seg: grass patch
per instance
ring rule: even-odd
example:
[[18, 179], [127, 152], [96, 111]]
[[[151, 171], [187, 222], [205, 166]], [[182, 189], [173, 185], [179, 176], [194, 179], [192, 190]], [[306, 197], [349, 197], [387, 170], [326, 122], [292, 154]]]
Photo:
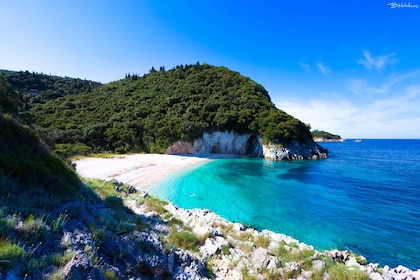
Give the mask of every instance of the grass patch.
[[207, 258], [205, 262], [205, 265], [206, 275], [208, 278], [213, 280], [214, 279], [213, 268], [213, 260], [211, 258]]
[[261, 234], [260, 233], [256, 239], [255, 239], [254, 243], [256, 247], [268, 248], [268, 247], [270, 243], [270, 238]]
[[97, 179], [86, 179], [88, 180], [84, 180], [87, 187], [91, 189], [96, 193], [104, 200], [108, 199], [108, 198], [113, 196], [117, 197], [121, 195], [115, 190], [115, 185], [111, 183], [113, 182], [107, 181], [109, 182], [104, 182], [103, 180]]
[[230, 255], [230, 246], [229, 244], [225, 244], [223, 245], [222, 246], [221, 251], [223, 255]]
[[344, 264], [339, 263], [332, 266], [327, 269], [327, 271], [330, 277], [330, 279], [345, 280], [369, 280], [369, 275], [365, 272], [364, 272], [357, 268], [350, 268], [348, 267]]
[[188, 231], [183, 231], [179, 232], [173, 231], [167, 236], [167, 238], [170, 244], [174, 247], [192, 251], [197, 252], [199, 249], [200, 241], [195, 235]]
[[17, 228], [16, 228], [19, 234], [24, 240], [30, 242], [28, 243], [34, 242], [38, 240], [44, 240], [48, 233], [49, 227], [48, 225], [47, 227], [47, 220], [45, 215], [42, 215], [38, 217], [36, 217], [32, 214], [30, 214], [25, 220], [23, 223], [19, 222]]
[[10, 241], [6, 240], [0, 240], [0, 271], [7, 271], [12, 268], [22, 260], [25, 255], [25, 251], [24, 247], [20, 246], [20, 245]]
[[74, 162], [72, 161], [81, 160], [87, 158], [111, 158], [120, 157], [124, 157], [124, 155], [113, 153], [90, 153], [86, 155], [74, 155], [70, 157], [68, 157], [68, 160]]
[[49, 256], [49, 263], [50, 263], [57, 267], [63, 267], [75, 256], [76, 252], [74, 251], [64, 251], [66, 252], [58, 253], [54, 253]]
[[107, 269], [101, 268], [101, 272], [105, 279], [110, 280], [119, 280], [120, 278], [116, 275], [114, 271], [110, 269]]
[[248, 267], [246, 266], [244, 266], [241, 271], [242, 273], [242, 279], [245, 280], [256, 280], [257, 278], [256, 276], [250, 273]]
[[165, 206], [169, 203], [168, 202], [160, 200], [152, 196], [147, 196], [144, 203], [148, 211], [153, 211], [157, 213], [158, 215], [162, 215], [169, 211], [165, 210]]

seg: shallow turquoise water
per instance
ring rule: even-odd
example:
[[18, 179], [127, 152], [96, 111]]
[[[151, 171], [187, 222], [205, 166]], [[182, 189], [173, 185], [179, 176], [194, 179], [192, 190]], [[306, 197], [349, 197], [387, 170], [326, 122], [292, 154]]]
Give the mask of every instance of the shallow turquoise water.
[[318, 161], [273, 162], [254, 158], [219, 159], [181, 172], [166, 178], [153, 188], [150, 193], [162, 199], [166, 199], [183, 208], [207, 208], [232, 221], [238, 221], [260, 229], [267, 229], [289, 235], [318, 249], [348, 249], [366, 256], [369, 261], [394, 266], [401, 264], [414, 269], [420, 268], [420, 140], [366, 140], [361, 143], [350, 141], [343, 143], [326, 143], [322, 145], [330, 151], [330, 159]]

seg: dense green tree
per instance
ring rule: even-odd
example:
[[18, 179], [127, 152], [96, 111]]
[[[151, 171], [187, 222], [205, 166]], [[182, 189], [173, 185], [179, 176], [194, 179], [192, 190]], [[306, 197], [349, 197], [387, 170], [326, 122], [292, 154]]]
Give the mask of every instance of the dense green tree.
[[313, 138], [323, 138], [333, 140], [337, 140], [341, 139], [341, 136], [333, 134], [330, 133], [325, 131], [319, 130], [313, 130], [311, 133]]
[[43, 103], [49, 100], [58, 98], [67, 95], [77, 94], [83, 92], [90, 92], [93, 88], [98, 87], [101, 83], [66, 77], [61, 77], [35, 73], [31, 73], [28, 71], [12, 71], [0, 70], [0, 72], [10, 85], [10, 89], [16, 96], [18, 103], [16, 103], [18, 111], [27, 111], [36, 103]]
[[66, 94], [37, 105], [31, 110], [37, 128], [62, 131], [72, 131], [67, 140], [60, 137], [55, 138], [58, 144], [85, 144], [95, 151], [131, 152], [132, 151], [161, 152], [177, 140], [186, 140], [191, 141], [202, 136], [204, 132], [221, 131], [235, 131], [241, 133], [253, 133], [261, 135], [266, 142], [290, 143], [292, 141], [304, 142], [311, 138], [309, 130], [303, 123], [275, 107], [271, 101], [268, 92], [260, 85], [248, 78], [226, 68], [197, 63], [192, 65], [181, 65], [167, 71], [162, 66], [158, 72], [152, 68], [149, 74], [134, 79], [127, 73], [126, 78], [78, 94]]

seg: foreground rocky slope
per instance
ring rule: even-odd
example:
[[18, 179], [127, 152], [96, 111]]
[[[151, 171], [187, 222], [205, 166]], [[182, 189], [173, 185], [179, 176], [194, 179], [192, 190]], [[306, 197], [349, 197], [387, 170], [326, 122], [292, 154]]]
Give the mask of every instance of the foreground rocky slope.
[[198, 259], [207, 264], [215, 279], [420, 279], [420, 269], [414, 272], [402, 266], [391, 269], [386, 265], [383, 269], [377, 264], [368, 263], [365, 258], [346, 251], [340, 251], [336, 250], [320, 252], [309, 246], [283, 234], [277, 234], [267, 230], [259, 231], [245, 226], [239, 223], [233, 223], [226, 220], [208, 210], [187, 210], [178, 208], [167, 202], [165, 209], [174, 218], [182, 221], [182, 228], [190, 229], [194, 235], [205, 238], [198, 247], [195, 253]]
[[364, 258], [345, 251], [330, 251], [320, 252], [290, 237], [265, 230], [258, 231], [238, 223], [232, 223], [207, 210], [184, 210], [166, 202], [160, 201], [119, 182], [106, 182], [98, 180], [85, 181], [86, 189], [79, 192], [78, 198], [56, 207], [53, 211], [63, 214], [51, 223], [39, 216], [27, 218], [16, 215], [2, 213], [0, 223], [9, 225], [9, 230], [18, 233], [29, 232], [34, 236], [28, 237], [34, 245], [27, 245], [21, 249], [28, 251], [21, 256], [14, 256], [11, 252], [5, 253], [4, 243], [0, 243], [0, 279], [164, 279], [420, 279], [420, 270], [414, 272], [401, 266], [392, 269], [369, 263]]

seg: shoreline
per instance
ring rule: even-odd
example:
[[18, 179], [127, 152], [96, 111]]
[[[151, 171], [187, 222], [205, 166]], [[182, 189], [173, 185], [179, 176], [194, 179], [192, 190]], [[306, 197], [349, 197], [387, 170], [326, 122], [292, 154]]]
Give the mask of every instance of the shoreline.
[[129, 155], [119, 155], [109, 158], [99, 158], [87, 157], [73, 161], [75, 165], [76, 171], [80, 176], [87, 178], [103, 179], [108, 181], [114, 179], [133, 186], [139, 191], [147, 192], [160, 180], [183, 169], [205, 163], [212, 159], [221, 158], [225, 158], [225, 155], [214, 155], [208, 157], [188, 155], [147, 154], [131, 154]]
[[[76, 165], [76, 170], [79, 175], [86, 178], [91, 178], [102, 179], [107, 181], [115, 179], [120, 182], [134, 186], [137, 190], [142, 192], [146, 195], [157, 182], [183, 169], [203, 164], [213, 159], [226, 158], [231, 158], [236, 156], [220, 154], [207, 156], [181, 155], [153, 154], [133, 154], [129, 155], [117, 155], [111, 158], [94, 158], [88, 157], [73, 161]], [[212, 211], [195, 209], [191, 210], [185, 210], [169, 203], [170, 212], [183, 220], [189, 220], [192, 213], [203, 213], [196, 216], [197, 219], [207, 213]], [[284, 235], [285, 238], [302, 243], [290, 236]], [[408, 269], [402, 274], [414, 272]], [[416, 275], [420, 274], [420, 270], [416, 270]], [[263, 230], [260, 232], [272, 232], [267, 230]], [[337, 250], [332, 250], [329, 252], [340, 252]], [[223, 219], [219, 215], [215, 214], [218, 218]], [[376, 264], [369, 264], [364, 266], [373, 265], [378, 266]], [[391, 269], [386, 265], [386, 270]], [[235, 225], [239, 223], [229, 222]], [[276, 233], [282, 236], [284, 234]], [[306, 246], [310, 246], [303, 243]]]

